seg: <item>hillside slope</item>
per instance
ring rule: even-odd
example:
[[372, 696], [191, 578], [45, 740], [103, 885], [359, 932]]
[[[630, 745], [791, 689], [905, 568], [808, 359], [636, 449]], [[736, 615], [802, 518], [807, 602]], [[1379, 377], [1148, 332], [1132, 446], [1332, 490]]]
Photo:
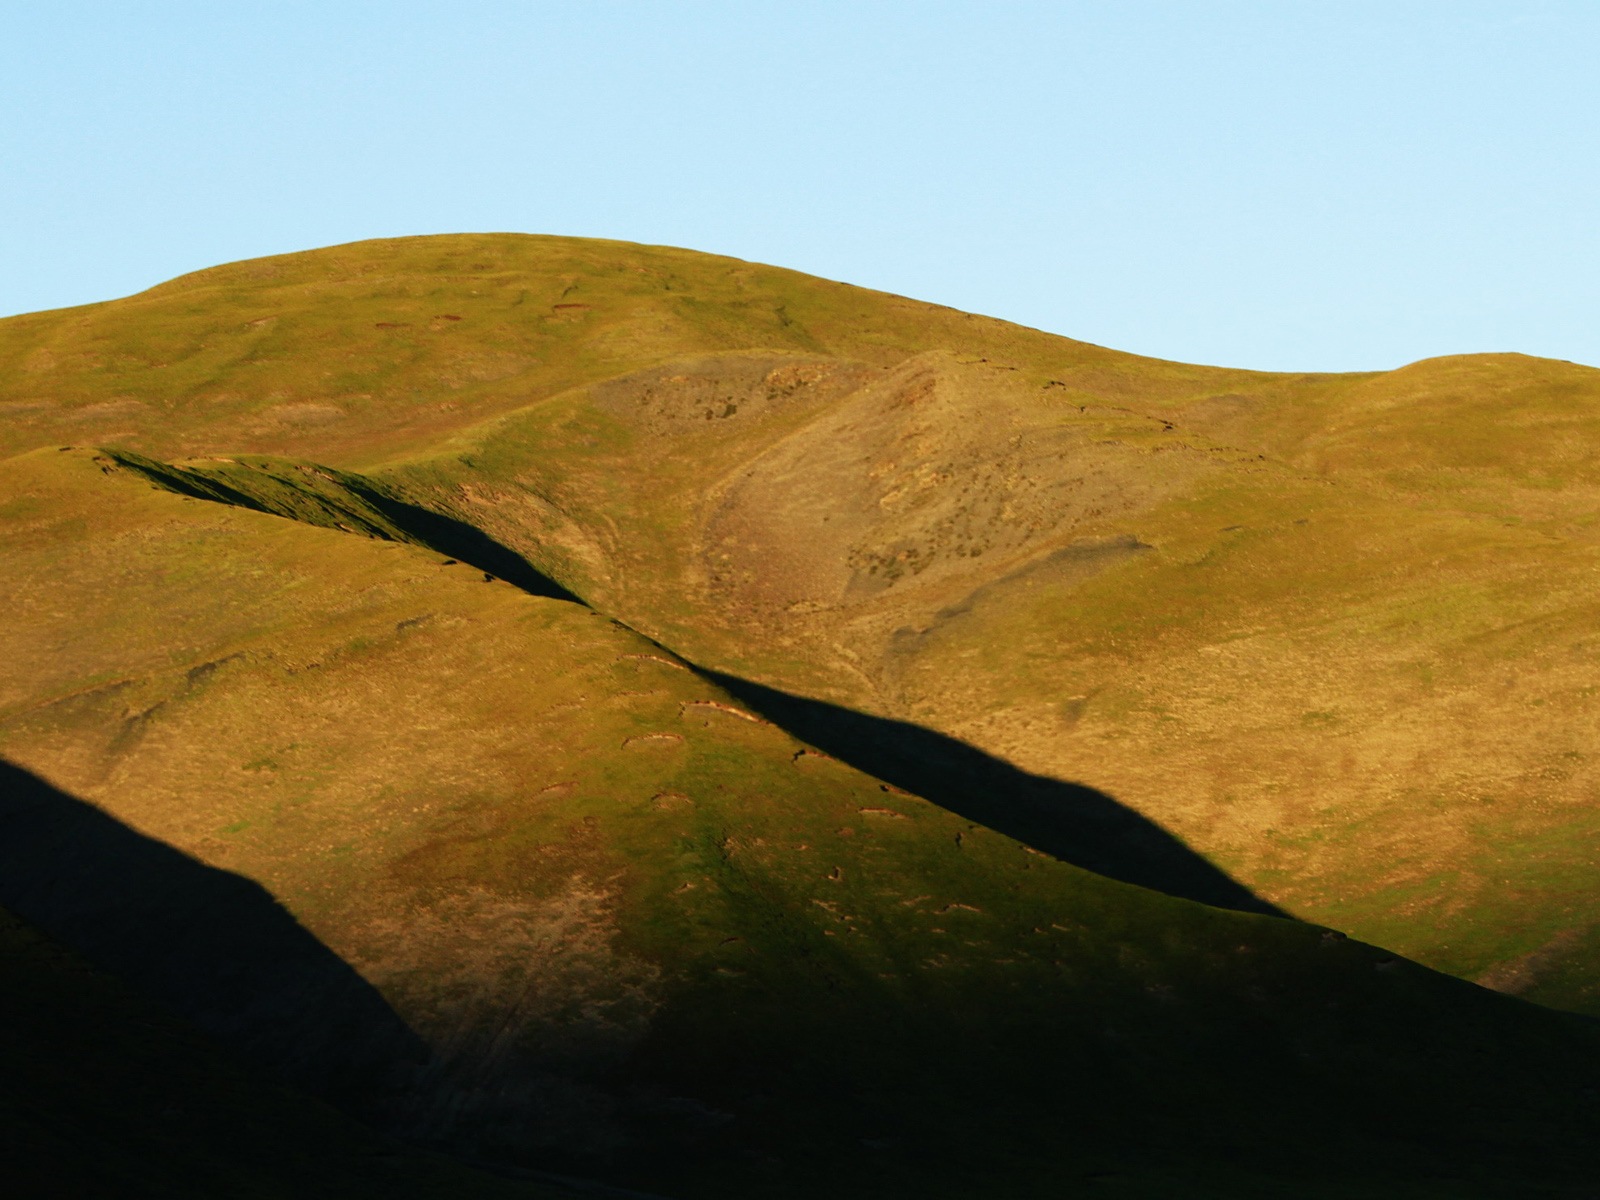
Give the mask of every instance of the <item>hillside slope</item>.
[[1595, 1170], [1595, 1026], [1433, 974], [1389, 953], [1560, 1007], [1600, 1013], [1600, 891], [1594, 887], [1593, 495], [1600, 372], [1514, 356], [1477, 356], [1357, 376], [1272, 375], [1159, 362], [765, 267], [681, 251], [567, 239], [475, 236], [367, 243], [204, 271], [121, 301], [0, 322], [0, 632], [1, 902], [265, 1069], [415, 1143], [687, 1194], [985, 1194], [1003, 1174], [1009, 1194], [1250, 1195], [1520, 1195], [1578, 1194]]
[[1554, 1194], [1591, 1172], [1600, 1035], [1590, 1022], [1492, 995], [1310, 925], [1220, 910], [1118, 883], [1058, 861], [814, 752], [651, 643], [574, 602], [531, 594], [433, 550], [177, 493], [103, 452], [44, 450], [0, 463], [6, 611], [0, 752], [27, 772], [0, 811], [0, 901], [269, 1069], [414, 1142], [690, 1194], [989, 1194], [1069, 1194], [1103, 1176], [1130, 1195], [1275, 1195], [1289, 1179], [1327, 1195]]
[[572, 593], [710, 669], [952, 735], [1039, 777], [1092, 786], [1164, 828], [1275, 906], [1394, 948], [1442, 970], [1564, 1007], [1600, 1013], [1600, 903], [1592, 851], [1597, 836], [1593, 606], [1600, 373], [1510, 354], [1443, 359], [1361, 376], [1276, 375], [1162, 363], [777, 269], [675, 250], [555, 238], [465, 236], [367, 243], [216, 268], [113, 303], [0, 321], [0, 436], [11, 450], [66, 443], [114, 444], [162, 458], [275, 453], [360, 472], [395, 495], [486, 533]]

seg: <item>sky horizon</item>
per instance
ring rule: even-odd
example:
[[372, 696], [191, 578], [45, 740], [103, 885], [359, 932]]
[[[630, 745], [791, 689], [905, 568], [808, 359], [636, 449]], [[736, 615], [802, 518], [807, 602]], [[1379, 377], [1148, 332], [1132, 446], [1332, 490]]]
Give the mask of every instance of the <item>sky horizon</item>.
[[865, 4], [596, 3], [567, 7], [482, 3], [285, 3], [239, 16], [191, 3], [145, 3], [117, 9], [69, 1], [12, 15], [0, 51], [0, 93], [12, 118], [0, 132], [0, 316], [113, 299], [219, 263], [373, 238], [455, 232], [530, 232], [673, 245], [757, 261], [985, 314], [1151, 357], [1270, 370], [1373, 370], [1443, 354], [1512, 351], [1600, 365], [1600, 121], [1600, 8], [1574, 3], [1382, 3]]

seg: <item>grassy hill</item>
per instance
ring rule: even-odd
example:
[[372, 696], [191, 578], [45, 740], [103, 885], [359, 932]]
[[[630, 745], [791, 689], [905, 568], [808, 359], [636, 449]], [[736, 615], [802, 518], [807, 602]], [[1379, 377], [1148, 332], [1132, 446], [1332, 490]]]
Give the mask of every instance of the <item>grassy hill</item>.
[[121, 302], [0, 321], [0, 604], [0, 750], [36, 801], [1, 807], [0, 902], [279, 1077], [412, 1142], [686, 1194], [978, 1194], [1279, 1195], [1577, 1195], [1592, 1171], [1600, 1038], [1592, 1022], [1472, 988], [1391, 953], [1568, 1007], [1595, 1010], [1593, 818], [1588, 799], [1586, 369], [1512, 358], [1451, 360], [1373, 376], [1277, 376], [1161, 363], [764, 267], [676, 251], [556, 239], [465, 236], [362, 245], [205, 271]]

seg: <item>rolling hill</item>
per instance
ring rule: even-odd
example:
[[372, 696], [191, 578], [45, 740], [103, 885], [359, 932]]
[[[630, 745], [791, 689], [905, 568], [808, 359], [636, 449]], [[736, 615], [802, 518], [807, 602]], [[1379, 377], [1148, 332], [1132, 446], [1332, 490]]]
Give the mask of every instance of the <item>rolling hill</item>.
[[12, 764], [0, 818], [0, 905], [186, 1019], [262, 1076], [318, 1096], [408, 1144], [682, 1194], [1157, 1195], [1578, 1195], [1593, 1171], [1600, 1036], [1592, 1020], [1473, 987], [1471, 978], [1577, 1014], [1600, 1012], [1591, 767], [1589, 452], [1595, 371], [1513, 356], [1479, 356], [1360, 376], [1284, 376], [1162, 363], [788, 272], [683, 251], [551, 238], [470, 236], [369, 243], [203, 271], [122, 301], [0, 321], [1, 754]]

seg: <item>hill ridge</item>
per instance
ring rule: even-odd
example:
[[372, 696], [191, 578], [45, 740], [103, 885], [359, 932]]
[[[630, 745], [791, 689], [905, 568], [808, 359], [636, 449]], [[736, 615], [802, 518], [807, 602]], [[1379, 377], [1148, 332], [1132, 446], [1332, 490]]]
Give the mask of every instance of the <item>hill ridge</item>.
[[[662, 644], [617, 621], [712, 685], [739, 698], [802, 743], [822, 744], [833, 757], [878, 778], [891, 779], [912, 793], [1097, 874], [1225, 908], [1282, 915], [1159, 829], [1093, 789], [1032, 777], [967, 745], [906, 723], [888, 721], [787, 694], [699, 666]], [[359, 475], [286, 460], [221, 460], [225, 465], [174, 467], [127, 452], [101, 449], [94, 461], [127, 469], [176, 494], [237, 506], [358, 536], [402, 541], [455, 558], [529, 594], [590, 605], [478, 530], [409, 502]], [[1004, 807], [982, 801], [985, 792], [1006, 795]], [[350, 500], [341, 504], [330, 492], [330, 483]], [[813, 736], [797, 735], [797, 723]]]

